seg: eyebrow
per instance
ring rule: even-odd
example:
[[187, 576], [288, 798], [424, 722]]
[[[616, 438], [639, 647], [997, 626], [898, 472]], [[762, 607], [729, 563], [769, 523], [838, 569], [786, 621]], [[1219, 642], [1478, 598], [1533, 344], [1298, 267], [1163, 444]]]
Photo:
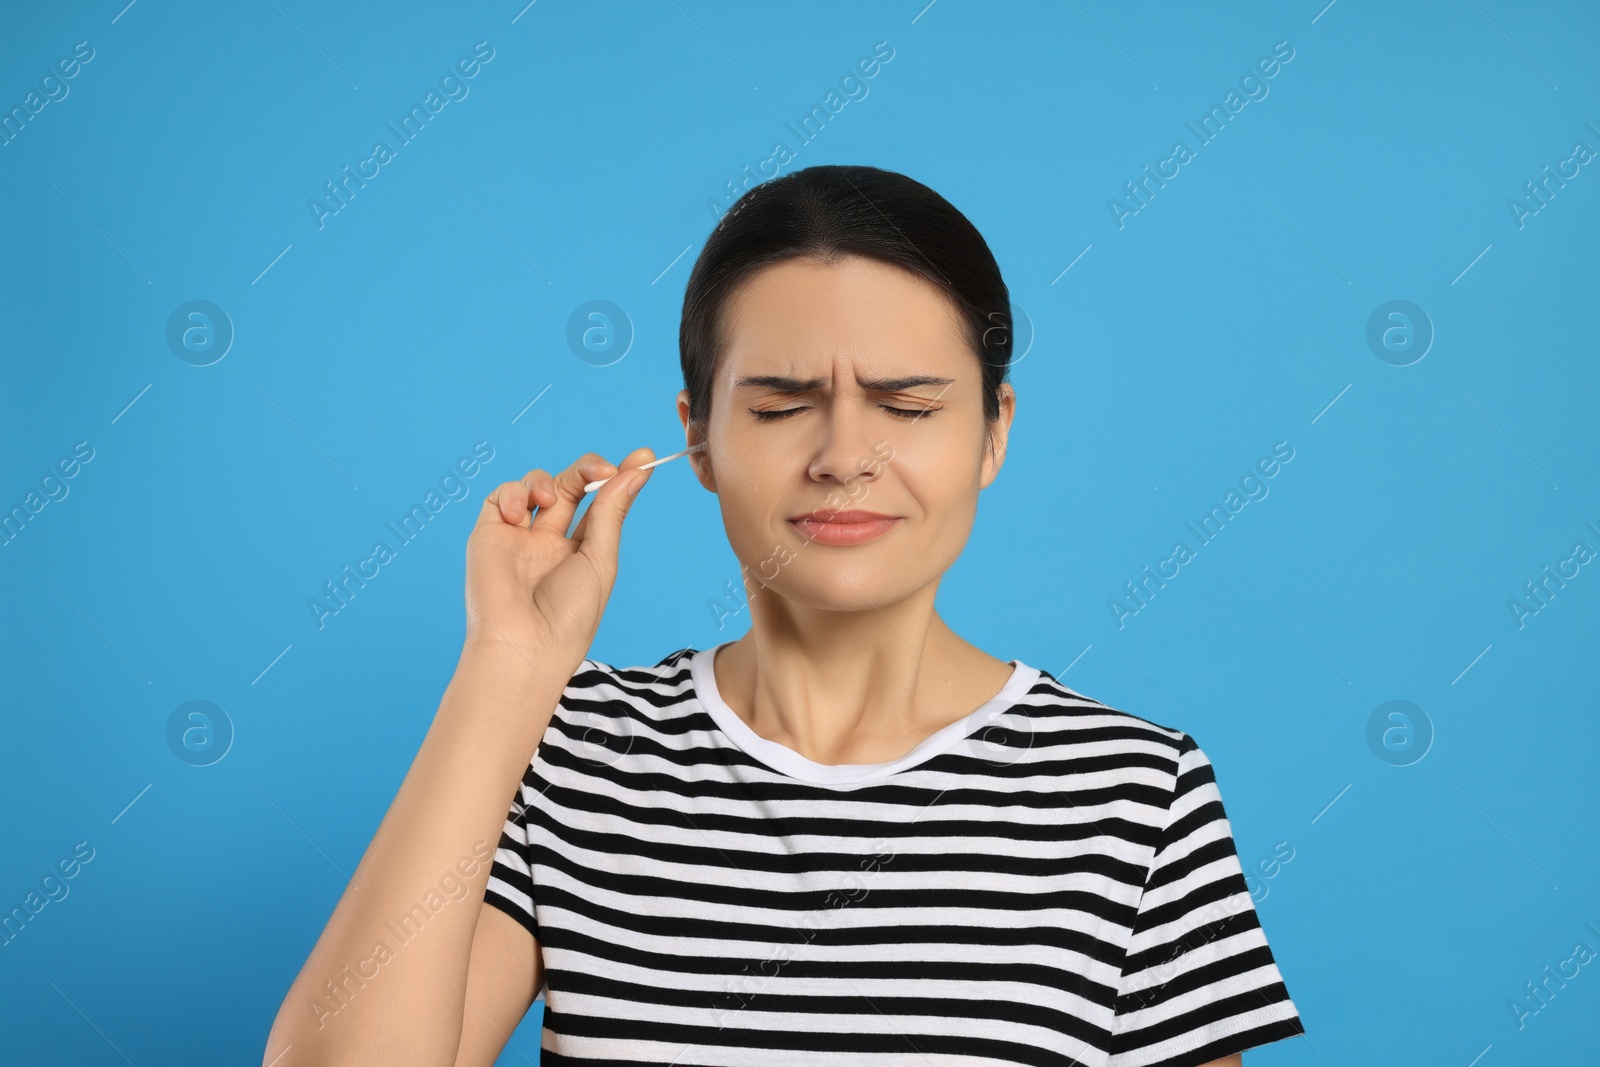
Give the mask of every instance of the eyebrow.
[[[820, 377], [805, 379], [776, 375], [739, 376], [734, 383], [735, 387], [752, 387], [769, 389], [784, 393], [805, 393], [820, 389], [828, 380]], [[899, 377], [868, 379], [856, 378], [857, 384], [870, 391], [892, 393], [927, 385], [952, 385], [955, 379], [926, 375], [912, 375]]]

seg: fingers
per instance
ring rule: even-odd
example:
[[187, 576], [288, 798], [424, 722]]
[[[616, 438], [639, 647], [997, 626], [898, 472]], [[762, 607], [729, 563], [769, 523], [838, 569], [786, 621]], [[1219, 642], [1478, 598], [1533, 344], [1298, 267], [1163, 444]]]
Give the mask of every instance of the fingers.
[[[652, 461], [656, 458], [653, 450], [647, 447], [641, 447], [628, 454], [623, 460], [619, 468], [619, 472], [611, 481], [625, 480], [620, 472], [634, 469]], [[581, 542], [587, 534], [590, 514], [594, 512], [594, 504], [599, 501], [599, 494], [605, 491], [606, 486], [602, 486], [596, 493], [596, 499], [582, 517], [571, 536], [574, 541]], [[644, 475], [647, 479], [651, 472], [647, 471]], [[613, 482], [609, 481], [605, 484], [609, 486]]]
[[526, 526], [530, 507], [529, 487], [522, 482], [511, 481], [498, 484], [483, 502], [477, 521], [479, 525], [487, 523], [503, 523]]
[[[597, 453], [585, 454], [559, 475], [553, 477], [542, 469], [531, 470], [519, 480], [501, 483], [489, 494], [480, 510], [479, 522], [501, 522], [526, 528], [549, 526], [564, 534], [583, 492], [583, 485], [593, 479], [612, 476], [617, 470]], [[536, 508], [537, 512], [530, 523], [530, 515]]]
[[616, 468], [597, 453], [589, 452], [582, 456], [547, 484], [549, 495], [542, 495], [538, 502], [538, 509], [529, 528], [536, 530], [547, 529], [565, 537], [579, 503], [585, 495], [584, 486], [591, 481], [616, 475]]
[[592, 559], [602, 574], [614, 574], [616, 569], [622, 525], [639, 488], [652, 476], [653, 470], [639, 472], [633, 469], [653, 459], [653, 453], [648, 449], [639, 449], [629, 455], [622, 472], [598, 489], [581, 524], [582, 536], [574, 535], [580, 551]]

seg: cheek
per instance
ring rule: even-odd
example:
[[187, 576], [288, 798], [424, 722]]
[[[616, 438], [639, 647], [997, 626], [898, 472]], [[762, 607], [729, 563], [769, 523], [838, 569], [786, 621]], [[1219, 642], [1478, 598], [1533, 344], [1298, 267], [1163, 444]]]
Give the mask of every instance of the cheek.
[[890, 458], [880, 463], [880, 482], [891, 484], [925, 506], [929, 513], [970, 507], [970, 498], [981, 474], [981, 458], [968, 448], [959, 447], [946, 436], [938, 435], [915, 436], [902, 434], [889, 439], [889, 447], [883, 451]]
[[782, 460], [723, 445], [725, 455], [719, 457], [717, 475], [718, 501], [728, 541], [736, 554], [742, 557], [760, 556], [772, 552], [775, 538], [782, 537], [786, 543], [793, 538], [785, 535], [784, 500], [793, 500], [793, 493], [785, 494], [784, 488], [793, 482], [794, 476], [781, 465]]

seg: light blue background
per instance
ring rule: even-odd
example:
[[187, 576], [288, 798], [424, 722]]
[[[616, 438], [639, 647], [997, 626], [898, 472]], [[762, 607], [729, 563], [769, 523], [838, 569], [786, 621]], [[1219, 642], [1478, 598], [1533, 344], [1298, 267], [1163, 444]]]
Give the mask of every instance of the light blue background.
[[[96, 856], [0, 955], [0, 1043], [15, 1063], [249, 1063], [415, 755], [460, 650], [463, 543], [483, 493], [532, 467], [561, 468], [582, 451], [678, 450], [676, 341], [683, 288], [728, 183], [786, 139], [801, 165], [863, 162], [907, 173], [944, 194], [984, 232], [1035, 335], [1013, 373], [1020, 400], [1008, 461], [939, 600], [945, 618], [984, 649], [1052, 671], [1085, 694], [1194, 735], [1213, 760], [1246, 866], [1288, 841], [1295, 858], [1260, 886], [1259, 913], [1309, 1034], [1247, 1054], [1249, 1065], [1575, 1064], [1600, 1040], [1600, 965], [1586, 965], [1520, 1030], [1509, 1002], [1583, 943], [1599, 948], [1600, 873], [1594, 815], [1600, 566], [1588, 565], [1520, 629], [1507, 601], [1582, 541], [1600, 550], [1595, 352], [1600, 163], [1590, 163], [1519, 229], [1507, 202], [1581, 140], [1600, 150], [1600, 17], [1592, 6], [1461, 2], [1180, 5], [911, 2], [770, 7], [689, 0], [606, 4], [320, 5], [284, 0], [229, 5], [116, 0], [0, 12], [0, 106], [9, 111], [79, 39], [96, 55], [0, 154], [4, 375], [0, 507], [11, 510], [82, 439], [96, 455], [0, 553], [4, 601], [1, 910], [10, 911], [80, 839]], [[625, 665], [739, 636], [708, 607], [738, 575], [714, 502], [677, 462], [654, 476], [628, 523], [620, 575], [594, 654]], [[306, 605], [481, 439], [495, 459], [321, 630]], [[1107, 605], [1280, 440], [1296, 450], [1269, 487], [1119, 630]], [[321, 230], [306, 205], [482, 39], [495, 58]], [[1295, 58], [1120, 230], [1107, 205], [1281, 40]], [[178, 360], [164, 338], [173, 309], [194, 298], [221, 305], [237, 332], [227, 357], [205, 368]], [[175, 707], [198, 698], [223, 707], [237, 734], [225, 758], [205, 768], [176, 759], [164, 732]], [[1397, 368], [1367, 347], [1367, 318], [1391, 298], [1420, 304], [1437, 334], [1425, 359]], [[625, 359], [598, 368], [567, 347], [568, 316], [593, 298], [622, 306], [637, 334]], [[1421, 706], [1435, 736], [1420, 762], [1393, 767], [1367, 746], [1368, 717], [1395, 698]], [[881, 40], [895, 56], [809, 145], [787, 129]], [[499, 1062], [538, 1059], [540, 1003]]]

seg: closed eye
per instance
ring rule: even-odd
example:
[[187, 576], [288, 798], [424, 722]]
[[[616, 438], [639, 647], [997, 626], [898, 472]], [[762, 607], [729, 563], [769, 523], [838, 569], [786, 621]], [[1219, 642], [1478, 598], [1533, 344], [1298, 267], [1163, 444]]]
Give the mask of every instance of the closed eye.
[[[787, 409], [765, 410], [751, 410], [752, 415], [761, 420], [773, 420], [782, 419], [810, 409], [807, 405]], [[934, 408], [920, 408], [906, 409], [880, 403], [880, 408], [901, 418], [912, 419], [930, 414], [940, 409]]]

